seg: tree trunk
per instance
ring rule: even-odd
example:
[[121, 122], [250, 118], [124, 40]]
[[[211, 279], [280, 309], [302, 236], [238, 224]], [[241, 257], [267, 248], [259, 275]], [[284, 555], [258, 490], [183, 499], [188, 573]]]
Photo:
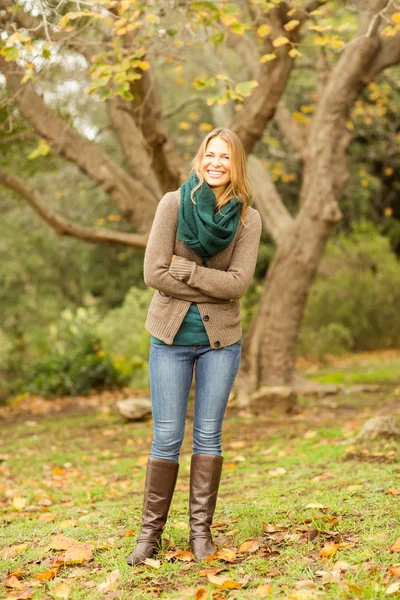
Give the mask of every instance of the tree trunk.
[[247, 396], [260, 385], [289, 385], [293, 383], [295, 363], [295, 349], [302, 317], [311, 283], [323, 253], [325, 245], [335, 221], [341, 217], [338, 209], [333, 219], [313, 219], [306, 215], [298, 217], [277, 251], [268, 271], [258, 313], [245, 337], [247, 350], [243, 358], [242, 368], [238, 383], [241, 399], [241, 403], [245, 403], [243, 396]]

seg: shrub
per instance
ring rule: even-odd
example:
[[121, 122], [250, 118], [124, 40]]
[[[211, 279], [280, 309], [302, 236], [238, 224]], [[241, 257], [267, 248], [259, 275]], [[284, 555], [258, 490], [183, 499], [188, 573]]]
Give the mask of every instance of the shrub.
[[303, 322], [299, 343], [299, 349], [302, 354], [311, 356], [338, 353], [344, 350], [364, 351], [373, 349], [398, 347], [400, 343], [400, 267], [398, 259], [390, 250], [388, 239], [382, 236], [372, 224], [360, 223], [351, 234], [340, 234], [328, 244], [326, 255], [322, 263], [319, 274], [311, 288]]
[[50, 327], [50, 334], [53, 343], [51, 353], [35, 363], [27, 370], [25, 380], [22, 391], [47, 397], [59, 395], [73, 395], [86, 394], [93, 390], [124, 383], [124, 379], [115, 367], [110, 356], [101, 346], [101, 341], [96, 331], [98, 316], [94, 310], [80, 308], [75, 312], [69, 309], [64, 311], [58, 324]]

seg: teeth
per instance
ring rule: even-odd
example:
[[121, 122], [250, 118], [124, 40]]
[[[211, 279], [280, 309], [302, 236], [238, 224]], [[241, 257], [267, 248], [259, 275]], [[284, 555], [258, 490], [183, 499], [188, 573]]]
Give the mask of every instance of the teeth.
[[222, 172], [212, 171], [208, 171], [208, 173], [212, 176], [220, 176], [224, 174]]

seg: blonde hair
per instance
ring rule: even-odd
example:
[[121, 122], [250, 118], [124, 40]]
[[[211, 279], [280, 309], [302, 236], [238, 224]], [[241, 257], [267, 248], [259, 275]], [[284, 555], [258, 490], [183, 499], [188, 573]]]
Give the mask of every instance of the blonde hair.
[[241, 223], [244, 225], [247, 209], [252, 204], [250, 182], [247, 174], [246, 155], [243, 144], [237, 134], [227, 128], [215, 128], [206, 136], [201, 145], [192, 162], [191, 174], [195, 172], [199, 178], [199, 183], [191, 192], [191, 199], [195, 203], [194, 193], [200, 188], [204, 181], [204, 175], [202, 169], [202, 165], [209, 141], [214, 138], [218, 137], [227, 142], [230, 152], [230, 169], [231, 179], [226, 188], [217, 201], [215, 209], [220, 210], [224, 206], [233, 198], [237, 198], [241, 204]]

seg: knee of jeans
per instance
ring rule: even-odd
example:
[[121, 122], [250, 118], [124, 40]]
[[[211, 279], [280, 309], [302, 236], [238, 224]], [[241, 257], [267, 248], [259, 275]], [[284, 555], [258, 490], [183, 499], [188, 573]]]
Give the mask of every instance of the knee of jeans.
[[172, 436], [165, 433], [163, 434], [159, 433], [155, 435], [152, 446], [151, 454], [153, 457], [169, 459], [172, 460], [171, 456], [172, 457], [179, 457], [180, 451], [182, 444], [183, 438], [179, 436]]
[[222, 453], [221, 442], [221, 429], [212, 431], [196, 430], [193, 437], [193, 450], [194, 454], [202, 453], [209, 454], [214, 454], [219, 455]]

